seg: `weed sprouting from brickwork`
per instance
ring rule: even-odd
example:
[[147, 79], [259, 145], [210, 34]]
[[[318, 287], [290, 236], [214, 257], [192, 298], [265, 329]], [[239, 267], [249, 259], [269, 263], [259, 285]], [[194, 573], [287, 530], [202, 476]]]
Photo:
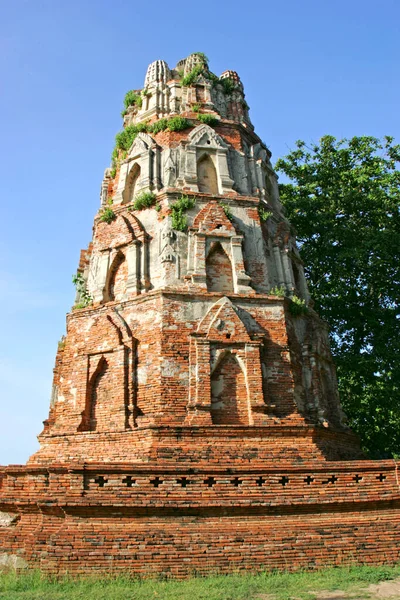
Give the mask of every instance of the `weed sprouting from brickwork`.
[[219, 119], [213, 115], [209, 114], [199, 114], [197, 118], [203, 123], [213, 127], [217, 126], [220, 122], [220, 119]]
[[171, 206], [172, 216], [172, 225], [173, 229], [183, 232], [187, 230], [187, 217], [184, 213], [194, 207], [197, 199], [187, 196], [182, 196]]
[[305, 300], [298, 297], [298, 296], [295, 295], [291, 297], [291, 302], [289, 306], [289, 310], [293, 317], [294, 316], [298, 316], [306, 314], [308, 311], [308, 309], [306, 305]]
[[258, 207], [258, 212], [260, 219], [261, 222], [265, 222], [274, 214], [270, 211], [267, 211], [266, 209], [261, 206]]
[[100, 212], [99, 220], [108, 224], [110, 224], [116, 219], [116, 215], [112, 208], [110, 206], [106, 206], [108, 207], [103, 208]]
[[229, 220], [232, 220], [233, 218], [233, 213], [230, 207], [227, 203], [223, 202], [220, 202], [220, 206], [221, 205], [223, 209], [225, 214]]
[[285, 286], [274, 286], [269, 292], [269, 294], [274, 296], [281, 297], [285, 297], [286, 295], [286, 291], [284, 287]]
[[131, 210], [135, 210], [140, 211], [155, 206], [157, 201], [155, 193], [148, 191], [143, 191], [135, 197]]
[[83, 274], [78, 271], [77, 273], [72, 276], [72, 281], [75, 286], [77, 292], [79, 296], [79, 302], [75, 306], [75, 308], [83, 308], [88, 306], [92, 304], [93, 300], [91, 296], [87, 290], [86, 280], [84, 279]]

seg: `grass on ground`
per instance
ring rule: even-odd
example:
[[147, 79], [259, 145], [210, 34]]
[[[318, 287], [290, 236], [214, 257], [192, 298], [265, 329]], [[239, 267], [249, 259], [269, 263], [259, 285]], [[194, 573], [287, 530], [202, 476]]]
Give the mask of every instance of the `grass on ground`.
[[13, 573], [0, 575], [0, 600], [147, 600], [151, 599], [168, 600], [261, 600], [268, 597], [278, 600], [309, 599], [315, 598], [321, 590], [333, 591], [337, 589], [351, 591], [400, 576], [400, 565], [394, 567], [386, 566], [377, 567], [359, 566], [333, 568], [316, 571], [301, 571], [293, 573], [277, 572], [269, 572], [252, 575], [248, 574], [194, 578], [185, 581], [145, 579], [140, 580], [125, 576], [111, 577], [91, 577], [74, 579], [66, 577], [57, 580], [44, 577], [38, 572], [17, 575]]

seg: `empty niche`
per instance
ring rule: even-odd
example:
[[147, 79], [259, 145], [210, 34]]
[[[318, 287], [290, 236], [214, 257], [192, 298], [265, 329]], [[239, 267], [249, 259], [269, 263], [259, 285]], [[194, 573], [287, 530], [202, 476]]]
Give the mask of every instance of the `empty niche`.
[[299, 269], [295, 261], [292, 261], [292, 267], [294, 278], [294, 283], [296, 290], [299, 295], [301, 295], [301, 287], [300, 274]]
[[199, 192], [215, 195], [219, 194], [217, 175], [215, 167], [212, 160], [208, 154], [206, 154], [198, 161], [197, 168], [197, 172], [198, 184]]
[[229, 351], [219, 363], [212, 374], [211, 381], [211, 416], [213, 424], [224, 425], [249, 425], [249, 416], [247, 390], [245, 378], [243, 371], [236, 357]]
[[110, 301], [115, 300], [119, 300], [124, 299], [126, 292], [127, 281], [128, 275], [128, 267], [125, 255], [120, 251], [115, 258], [111, 267], [111, 271], [110, 275], [108, 296]]
[[135, 164], [132, 169], [129, 176], [129, 183], [128, 181], [129, 191], [127, 195], [128, 201], [128, 203], [134, 202], [133, 201], [136, 193], [137, 183], [139, 179], [141, 171], [139, 164]]
[[104, 431], [109, 429], [110, 417], [109, 411], [110, 409], [111, 391], [112, 387], [108, 362], [103, 356], [100, 360], [96, 370], [92, 377], [90, 389], [90, 409], [89, 430], [94, 431]]
[[212, 292], [220, 292], [224, 294], [234, 293], [232, 267], [231, 261], [219, 242], [214, 244], [209, 253], [206, 260], [206, 275], [207, 291]]

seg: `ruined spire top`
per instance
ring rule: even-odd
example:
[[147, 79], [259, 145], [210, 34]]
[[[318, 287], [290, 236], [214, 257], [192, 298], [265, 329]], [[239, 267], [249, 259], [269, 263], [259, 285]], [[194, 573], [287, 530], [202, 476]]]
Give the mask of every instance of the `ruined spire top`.
[[214, 112], [222, 118], [238, 122], [251, 129], [253, 128], [249, 115], [249, 107], [245, 99], [243, 84], [235, 71], [227, 70], [219, 77], [209, 70], [208, 59], [204, 53], [196, 52], [179, 61], [174, 69], [170, 69], [167, 63], [163, 60], [156, 60], [149, 65], [146, 73], [143, 90], [135, 90], [140, 100], [133, 98], [131, 105], [127, 107], [124, 116], [124, 126], [141, 123], [174, 115], [185, 115], [195, 110], [199, 112]]

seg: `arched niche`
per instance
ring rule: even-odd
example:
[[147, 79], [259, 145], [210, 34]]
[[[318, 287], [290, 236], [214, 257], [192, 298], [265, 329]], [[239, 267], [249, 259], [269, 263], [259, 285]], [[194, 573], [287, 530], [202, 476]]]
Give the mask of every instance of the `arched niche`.
[[138, 341], [134, 338], [128, 325], [120, 313], [115, 309], [100, 315], [90, 330], [84, 354], [76, 358], [76, 368], [85, 374], [85, 384], [78, 393], [76, 410], [80, 417], [77, 427], [77, 431], [119, 431], [125, 429], [130, 429], [136, 425], [135, 418], [140, 412], [137, 406], [137, 376], [136, 369], [137, 363]]
[[[134, 189], [134, 195], [141, 191], [157, 189], [161, 189], [160, 173], [161, 167], [160, 162], [161, 158], [160, 149], [150, 135], [140, 132], [137, 136], [128, 152], [126, 159], [122, 160], [119, 175], [117, 188], [114, 199], [114, 205], [125, 204], [131, 201], [132, 195], [132, 181], [135, 180]], [[138, 166], [140, 170], [139, 175], [137, 172]]]
[[107, 301], [121, 300], [125, 299], [128, 279], [128, 265], [125, 254], [120, 250], [115, 256], [110, 268], [107, 287], [106, 285], [106, 293]]
[[234, 293], [234, 288], [232, 266], [231, 261], [220, 242], [215, 242], [212, 246], [206, 260], [206, 277], [207, 291], [212, 292], [222, 292], [224, 295]]
[[[115, 297], [115, 293], [110, 295], [110, 283], [116, 268], [128, 269], [125, 275], [122, 271], [117, 277], [122, 274], [121, 280], [126, 281], [126, 289], [123, 295], [130, 297], [141, 293], [150, 289], [150, 262], [149, 247], [150, 237], [145, 230], [142, 224], [134, 214], [119, 215], [111, 224], [104, 223], [100, 221], [96, 224], [93, 249], [90, 262], [88, 282], [89, 290], [95, 302], [109, 302], [113, 296], [117, 300], [122, 298]], [[123, 266], [119, 265], [121, 258], [120, 253], [124, 254], [126, 260]]]
[[200, 157], [197, 163], [197, 172], [198, 186], [199, 192], [213, 195], [217, 195], [219, 193], [218, 186], [218, 181], [216, 169], [213, 161], [209, 154], [205, 154]]
[[128, 182], [128, 192], [124, 201], [123, 200], [123, 204], [130, 203], [134, 202], [135, 195], [137, 191], [138, 185], [137, 185], [140, 178], [141, 170], [140, 164], [136, 163], [132, 168], [129, 175]]
[[264, 399], [260, 351], [264, 344], [264, 331], [248, 312], [235, 306], [231, 300], [225, 297], [220, 299], [211, 306], [199, 324], [196, 332], [191, 335], [190, 350], [190, 370], [188, 411], [187, 422], [202, 424], [238, 424], [251, 425], [263, 423], [267, 407]]
[[244, 373], [236, 356], [228, 350], [218, 362], [211, 375], [211, 419], [213, 424], [220, 425], [249, 425], [249, 407], [247, 387]]
[[[191, 277], [192, 283], [205, 290], [212, 291], [225, 291], [229, 293], [256, 293], [250, 287], [250, 277], [245, 273], [242, 246], [243, 238], [236, 230], [233, 223], [228, 219], [221, 204], [215, 200], [210, 200], [200, 211], [193, 221], [193, 225], [189, 232], [188, 247], [187, 272]], [[218, 284], [217, 281], [219, 272], [225, 273], [225, 281]], [[214, 247], [217, 253], [210, 255]], [[220, 245], [215, 247], [216, 243]]]
[[[208, 125], [202, 124], [194, 129], [189, 135], [185, 146], [181, 145], [180, 178], [181, 183], [186, 187], [194, 191], [203, 191], [199, 188], [203, 185], [204, 193], [217, 194], [224, 194], [232, 191], [233, 180], [230, 176], [228, 159], [229, 145]], [[199, 179], [199, 164], [204, 159], [205, 163], [200, 165], [203, 170], [203, 176], [211, 173], [213, 182], [212, 187], [212, 192], [208, 191], [210, 188], [210, 178], [208, 181], [203, 178], [201, 185]], [[215, 173], [216, 181], [214, 184], [214, 174]]]
[[109, 405], [111, 404], [112, 386], [111, 380], [109, 376], [109, 365], [106, 359], [102, 357], [99, 362], [98, 366], [91, 379], [90, 384], [90, 414], [88, 426], [88, 430], [93, 431], [106, 431], [109, 427]]

